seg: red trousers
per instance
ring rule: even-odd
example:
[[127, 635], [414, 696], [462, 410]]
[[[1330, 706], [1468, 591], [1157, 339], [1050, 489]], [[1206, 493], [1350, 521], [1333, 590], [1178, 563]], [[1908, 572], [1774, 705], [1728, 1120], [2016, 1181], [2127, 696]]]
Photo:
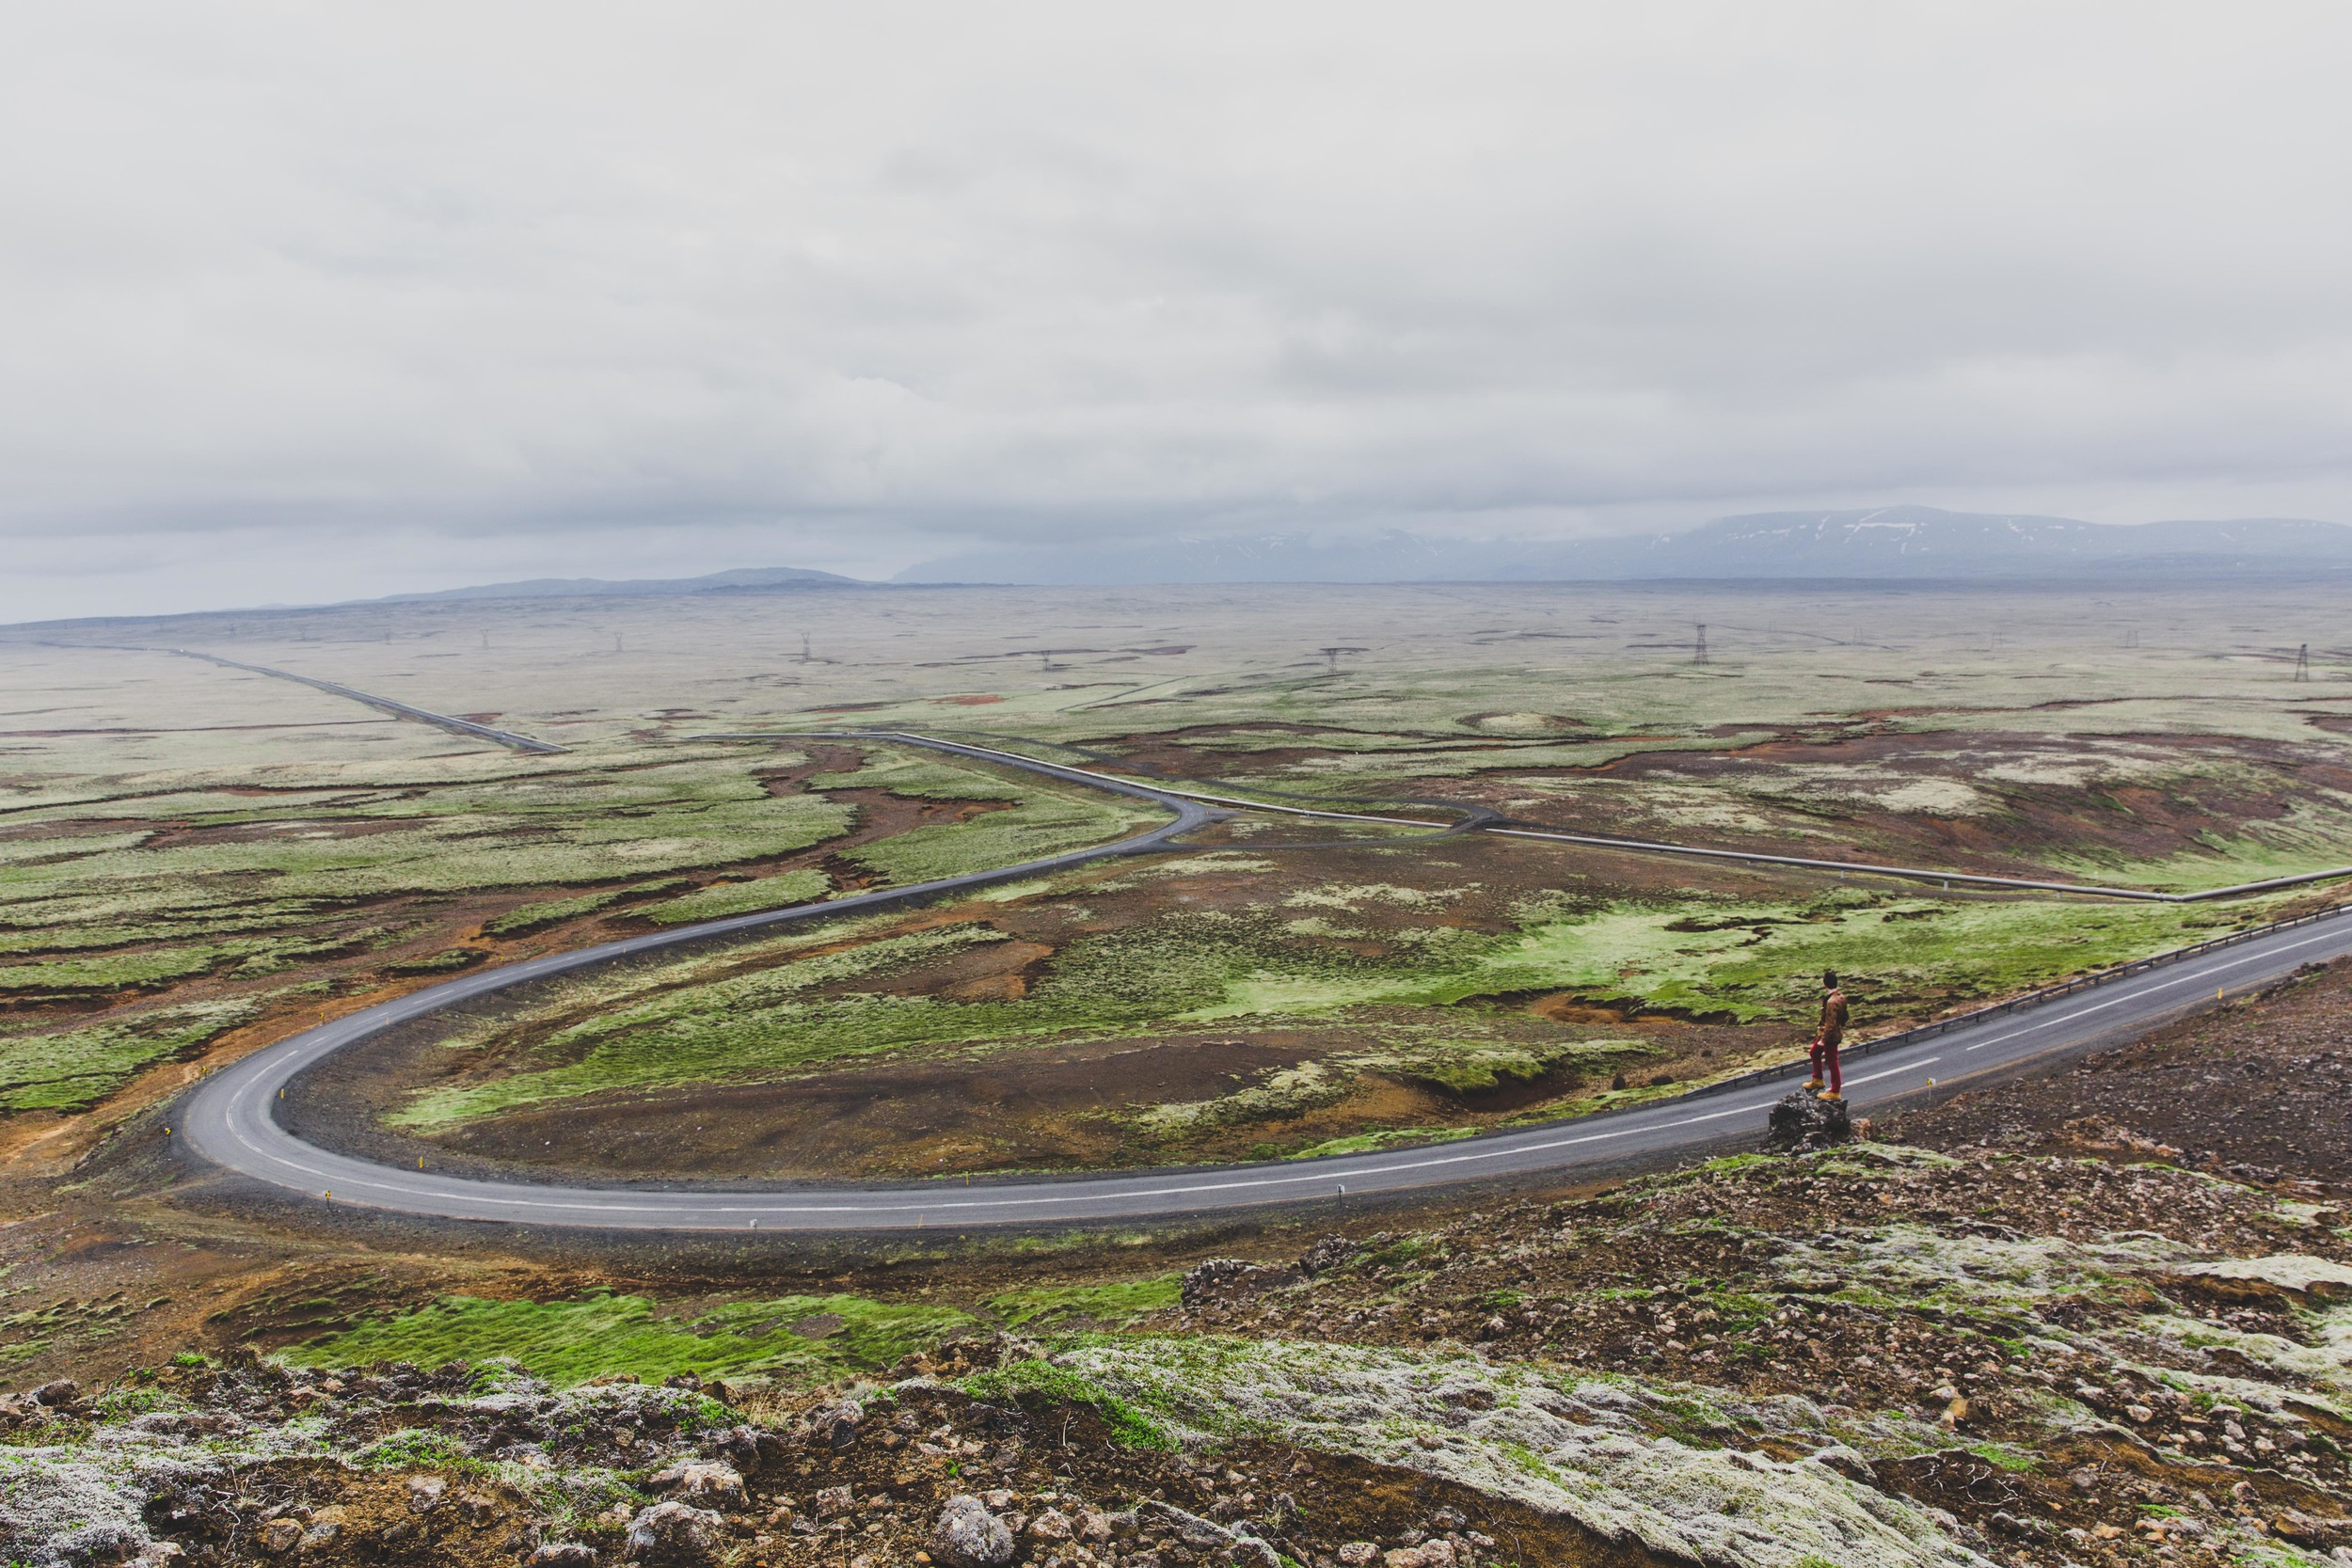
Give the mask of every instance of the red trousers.
[[1840, 1040], [1834, 1038], [1817, 1038], [1810, 1048], [1810, 1058], [1813, 1075], [1817, 1080], [1825, 1079], [1829, 1092], [1842, 1094], [1842, 1076], [1839, 1056]]

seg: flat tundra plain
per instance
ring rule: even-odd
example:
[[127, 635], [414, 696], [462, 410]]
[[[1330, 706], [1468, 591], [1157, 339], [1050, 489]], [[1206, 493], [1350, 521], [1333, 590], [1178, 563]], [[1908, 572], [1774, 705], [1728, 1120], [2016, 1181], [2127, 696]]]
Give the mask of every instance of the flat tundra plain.
[[[1242, 1521], [1295, 1561], [1740, 1562], [2322, 1560], [2342, 1507], [2340, 1136], [2319, 1087], [2341, 1078], [2341, 974], [2248, 998], [2065, 1077], [1906, 1113], [1844, 1155], [1721, 1162], [1618, 1188], [975, 1243], [923, 1238], [713, 1254], [279, 1212], [174, 1155], [171, 1107], [195, 1077], [298, 1030], [456, 974], [620, 937], [1026, 860], [1138, 832], [1152, 807], [841, 731], [898, 728], [1208, 781], [1262, 802], [1446, 802], [1577, 832], [2180, 893], [2352, 863], [2352, 661], [2328, 584], [2190, 589], [1437, 585], [1387, 588], [888, 589], [350, 607], [13, 629], [0, 648], [0, 1375], [21, 1386], [71, 1374], [85, 1402], [0, 1409], [14, 1477], [0, 1540], [46, 1552], [72, 1508], [236, 1562], [286, 1537], [321, 1560], [460, 1560], [568, 1540], [616, 1553], [705, 1421], [707, 1388], [616, 1394], [592, 1377], [725, 1379], [718, 1410], [791, 1449], [744, 1449], [745, 1500], [712, 1503], [727, 1550], [749, 1563], [907, 1560], [950, 1492], [979, 1486], [1031, 1561], [1170, 1563], [1228, 1550]], [[2211, 905], [2149, 905], [1296, 819], [1246, 808], [1174, 850], [551, 980], [389, 1033], [297, 1084], [283, 1115], [313, 1136], [399, 1164], [548, 1179], [936, 1179], [1258, 1160], [1408, 1145], [1639, 1103], [1788, 1056], [1808, 1034], [1821, 968], [1839, 970], [1867, 1035], [2347, 896], [2330, 882]], [[165, 1519], [90, 1453], [173, 1441], [181, 1409], [230, 1411], [268, 1440], [240, 1462], [278, 1491], [215, 1500], [216, 1538]], [[564, 746], [526, 755], [175, 648], [321, 678]], [[467, 1401], [507, 1399], [482, 1378], [548, 1380], [548, 1432], [482, 1448]], [[850, 1446], [804, 1445], [815, 1400], [865, 1400]], [[448, 1515], [400, 1499], [437, 1477], [480, 1494]], [[1135, 1483], [1228, 1536], [1137, 1516]], [[270, 1413], [324, 1399], [342, 1423], [305, 1436]], [[521, 1370], [389, 1372], [506, 1355]]]

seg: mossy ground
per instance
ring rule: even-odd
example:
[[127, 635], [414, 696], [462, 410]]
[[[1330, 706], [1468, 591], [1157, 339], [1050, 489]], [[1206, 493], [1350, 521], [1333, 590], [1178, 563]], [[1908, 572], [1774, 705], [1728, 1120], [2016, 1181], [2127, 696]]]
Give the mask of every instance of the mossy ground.
[[[2091, 607], [2064, 595], [1761, 589], [1718, 618], [1710, 664], [1675, 654], [1694, 594], [1630, 588], [1481, 590], [1470, 610], [1452, 590], [1148, 592], [1123, 603], [1177, 621], [1122, 641], [1068, 594], [1025, 600], [1015, 619], [1078, 615], [1034, 667], [999, 647], [1010, 602], [985, 590], [791, 607], [837, 654], [818, 657], [742, 605], [696, 602], [696, 654], [672, 655], [654, 606], [609, 607], [630, 655], [580, 645], [567, 610], [528, 611], [459, 652], [454, 625], [420, 610], [305, 612], [257, 627], [199, 618], [158, 635], [405, 694], [469, 712], [468, 682], [500, 690], [506, 722], [573, 745], [561, 758], [484, 752], [265, 677], [125, 651], [0, 647], [28, 707], [57, 715], [0, 790], [0, 983], [22, 1035], [79, 1037], [94, 1003], [110, 1005], [86, 1049], [117, 1064], [140, 1008], [252, 993], [273, 974], [356, 991], [597, 936], [993, 864], [1117, 835], [1143, 819], [1130, 803], [885, 745], [823, 740], [742, 752], [701, 738], [720, 730], [901, 724], [1105, 748], [1146, 763], [1323, 795], [1448, 794], [1565, 826], [2188, 887], [2352, 861], [2344, 682], [2287, 680], [2241, 633], [2302, 614], [2293, 589], [2145, 594]], [[721, 1040], [699, 1029], [677, 1074], [645, 1065], [675, 1030], [550, 1064], [501, 1059], [516, 1103], [680, 1084], [754, 1082], [908, 1052], [975, 1051], [1131, 1031], [1154, 1007], [1167, 1026], [1351, 1019], [1375, 1006], [1458, 1020], [1467, 1057], [1527, 1044], [1471, 1017], [1476, 991], [1538, 986], [1687, 1014], [1780, 1023], [1803, 1006], [1805, 973], [1825, 963], [1869, 975], [1888, 1015], [1999, 992], [2195, 933], [2188, 922], [2093, 907], [1895, 895], [1852, 911], [1819, 906], [1820, 880], [1669, 874], [1587, 860], [1535, 873], [1568, 896], [1544, 911], [1363, 923], [1344, 908], [1299, 905], [1279, 936], [1246, 917], [1215, 931], [1106, 884], [1049, 958], [965, 995], [836, 995], [817, 1010], [771, 1007]], [[1305, 895], [1349, 884], [1437, 893], [1440, 883], [1389, 869], [1334, 877], [1275, 848], [1262, 885]], [[1344, 660], [1295, 648], [1298, 626], [1369, 615], [1387, 629]], [[1152, 1006], [1099, 997], [1098, 973], [1142, 976]], [[1288, 1148], [1414, 1124], [1297, 1130]], [[27, 1085], [20, 1108], [87, 1099]], [[2119, 613], [2135, 624], [2133, 645], [2099, 640]]]
[[[1339, 869], [1328, 851], [1292, 859], [1274, 879], [1217, 855], [1152, 870], [1066, 876], [1011, 897], [866, 925], [853, 941], [823, 943], [808, 935], [569, 983], [450, 1036], [429, 1087], [386, 1106], [392, 1126], [462, 1139], [459, 1148], [583, 1163], [580, 1140], [624, 1133], [594, 1118], [562, 1126], [540, 1113], [573, 1100], [644, 1125], [645, 1096], [673, 1096], [697, 1131], [775, 1116], [778, 1100], [720, 1095], [769, 1086], [778, 1097], [852, 1071], [863, 1085], [893, 1063], [934, 1076], [961, 1059], [1046, 1089], [1032, 1063], [1149, 1047], [1170, 1066], [1143, 1079], [1094, 1075], [1071, 1154], [1046, 1155], [1031, 1139], [904, 1166], [912, 1171], [1067, 1163], [1088, 1140], [1116, 1139], [1119, 1164], [1173, 1156], [1263, 1157], [1368, 1148], [1521, 1117], [1594, 1111], [1790, 1050], [1817, 1003], [1820, 970], [1839, 970], [1867, 1026], [1879, 1029], [2163, 949], [2259, 916], [2263, 910], [2075, 903], [1865, 889], [1636, 889], [1603, 881], [1566, 857], [1494, 840], [1438, 861], [1378, 853], [1380, 881], [1309, 879]], [[1314, 1041], [1277, 1065], [1193, 1075], [1182, 1064], [1232, 1038]], [[1629, 1015], [1708, 1025], [1680, 1035], [1626, 1027]], [[707, 1140], [665, 1146], [681, 1160], [725, 1156]], [[509, 1135], [481, 1124], [529, 1112]]]
[[767, 1377], [803, 1384], [882, 1370], [975, 1323], [971, 1316], [950, 1307], [882, 1303], [852, 1294], [803, 1295], [733, 1301], [688, 1314], [667, 1311], [644, 1296], [600, 1292], [579, 1298], [546, 1302], [452, 1297], [412, 1311], [372, 1319], [287, 1350], [288, 1364], [332, 1369], [396, 1359], [428, 1366], [506, 1357], [561, 1387], [601, 1376], [628, 1373], [653, 1383], [688, 1372], [703, 1378]]
[[[566, 757], [535, 773], [516, 759], [453, 759], [445, 768], [398, 768], [368, 786], [327, 792], [284, 784], [176, 791], [160, 798], [174, 816], [135, 832], [47, 832], [58, 814], [28, 809], [0, 819], [0, 993], [19, 999], [14, 1020], [0, 1020], [0, 1111], [79, 1108], [104, 1097], [148, 1065], [185, 1055], [294, 998], [450, 974], [497, 957], [500, 945], [590, 922], [675, 925], [822, 899], [836, 884], [818, 864], [735, 873], [732, 864], [767, 868], [835, 841], [853, 847], [869, 800], [892, 801], [890, 791], [843, 783], [841, 800], [805, 787], [806, 756], [722, 752], [646, 753]], [[1017, 779], [977, 768], [937, 771], [911, 800], [946, 798], [937, 777], [952, 771], [962, 785], [952, 797], [1006, 808], [912, 830], [908, 866], [993, 865], [1000, 854], [1068, 847], [1129, 830], [1136, 816], [1074, 798], [1033, 799]], [[133, 776], [78, 797], [65, 814], [154, 811], [151, 781]], [[622, 884], [558, 898], [514, 899], [513, 892], [588, 881]], [[293, 988], [254, 983], [304, 970], [334, 976]], [[81, 1022], [95, 1002], [117, 1004], [96, 1022]]]

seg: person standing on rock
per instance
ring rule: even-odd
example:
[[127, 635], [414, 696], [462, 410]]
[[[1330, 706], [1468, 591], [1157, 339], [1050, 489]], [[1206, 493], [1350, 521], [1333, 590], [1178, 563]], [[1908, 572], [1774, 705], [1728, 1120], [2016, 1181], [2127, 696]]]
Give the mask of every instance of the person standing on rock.
[[1824, 990], [1820, 1022], [1809, 1053], [1813, 1075], [1806, 1087], [1809, 1091], [1822, 1092], [1826, 1071], [1828, 1090], [1820, 1098], [1832, 1101], [1842, 1101], [1842, 1075], [1838, 1053], [1849, 1020], [1849, 1006], [1835, 971], [1825, 971], [1821, 976]]

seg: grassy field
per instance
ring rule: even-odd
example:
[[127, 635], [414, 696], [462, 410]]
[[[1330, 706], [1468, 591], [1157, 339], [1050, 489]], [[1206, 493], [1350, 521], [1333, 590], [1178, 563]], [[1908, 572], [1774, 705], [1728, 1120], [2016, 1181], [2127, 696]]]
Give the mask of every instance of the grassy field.
[[[861, 885], [920, 879], [1114, 838], [1156, 816], [1086, 794], [1025, 786], [1017, 777], [977, 768], [905, 774], [897, 761], [833, 780], [835, 796], [781, 779], [808, 759], [788, 750], [609, 744], [549, 759], [483, 751], [427, 760], [212, 768], [43, 782], [1, 796], [0, 869], [0, 1111], [67, 1110], [92, 1104], [149, 1065], [189, 1055], [288, 1003], [453, 972], [494, 957], [498, 943], [595, 915], [669, 926], [825, 898], [835, 879], [817, 865], [750, 871], [845, 838], [861, 821], [855, 792], [993, 804], [968, 822], [918, 827], [850, 851]], [[585, 885], [597, 890], [554, 899], [522, 895]]]

